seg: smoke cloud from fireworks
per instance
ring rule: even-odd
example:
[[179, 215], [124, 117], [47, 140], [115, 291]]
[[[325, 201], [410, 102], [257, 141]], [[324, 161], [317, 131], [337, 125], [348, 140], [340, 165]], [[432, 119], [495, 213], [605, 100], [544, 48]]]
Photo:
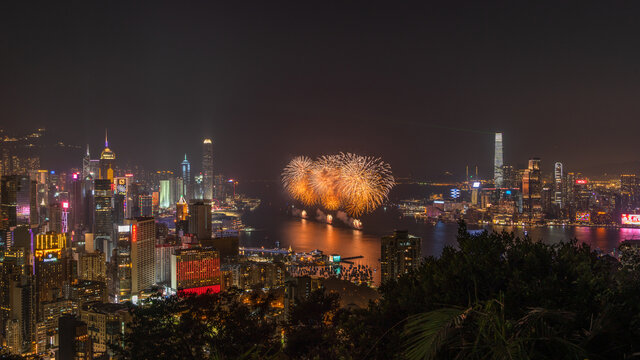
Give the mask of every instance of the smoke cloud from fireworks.
[[318, 205], [329, 211], [342, 210], [350, 216], [356, 217], [373, 211], [386, 200], [389, 192], [395, 184], [391, 171], [390, 166], [378, 158], [341, 153], [337, 155], [327, 155], [319, 157], [315, 161], [305, 156], [295, 157], [284, 169], [282, 175], [283, 186], [291, 197], [307, 206]]

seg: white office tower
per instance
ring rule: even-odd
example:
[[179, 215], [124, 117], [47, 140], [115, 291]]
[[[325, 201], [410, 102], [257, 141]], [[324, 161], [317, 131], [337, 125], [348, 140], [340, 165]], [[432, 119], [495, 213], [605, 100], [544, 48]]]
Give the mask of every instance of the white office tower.
[[496, 188], [500, 188], [504, 185], [503, 162], [503, 152], [502, 137], [502, 133], [495, 133], [495, 141], [494, 164], [494, 183]]

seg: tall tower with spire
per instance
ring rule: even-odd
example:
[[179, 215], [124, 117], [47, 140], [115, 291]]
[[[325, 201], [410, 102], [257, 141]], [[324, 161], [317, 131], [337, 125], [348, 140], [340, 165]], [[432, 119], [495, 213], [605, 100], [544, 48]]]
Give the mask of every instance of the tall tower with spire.
[[183, 162], [182, 160], [181, 167], [183, 182], [183, 193], [187, 200], [193, 198], [191, 183], [191, 168], [190, 163], [187, 159], [186, 153]]
[[105, 130], [105, 147], [101, 154], [100, 159], [100, 164], [99, 179], [108, 179], [113, 181], [115, 168], [115, 158], [116, 160], [115, 153], [109, 148], [108, 141], [108, 136], [106, 128]]

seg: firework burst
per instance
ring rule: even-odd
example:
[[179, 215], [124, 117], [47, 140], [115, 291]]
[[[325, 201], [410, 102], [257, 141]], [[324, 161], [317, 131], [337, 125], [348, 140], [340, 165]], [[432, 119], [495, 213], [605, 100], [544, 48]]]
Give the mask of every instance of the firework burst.
[[306, 205], [319, 205], [328, 210], [337, 210], [342, 209], [351, 216], [359, 216], [373, 211], [385, 201], [389, 192], [395, 183], [391, 171], [390, 166], [378, 158], [360, 156], [350, 153], [342, 154], [321, 156], [314, 161], [304, 156], [294, 158], [285, 168], [282, 174], [282, 179], [285, 190], [295, 199]]
[[345, 199], [345, 210], [352, 216], [359, 216], [364, 213], [369, 213], [382, 204], [387, 197], [390, 190], [395, 183], [391, 171], [390, 166], [377, 158], [360, 156], [352, 154], [347, 154], [343, 156], [343, 165], [341, 169], [339, 185], [339, 191]]
[[329, 156], [323, 156], [317, 159], [314, 163], [313, 169], [310, 175], [310, 183], [313, 190], [317, 195], [322, 206], [327, 210], [336, 210], [340, 208], [341, 204], [341, 200], [338, 188], [340, 176], [341, 176], [341, 157], [336, 155]]
[[306, 205], [314, 205], [318, 200], [316, 194], [312, 189], [309, 179], [315, 163], [309, 158], [304, 156], [299, 156], [292, 160], [283, 171], [282, 176], [282, 180], [285, 190], [295, 199]]

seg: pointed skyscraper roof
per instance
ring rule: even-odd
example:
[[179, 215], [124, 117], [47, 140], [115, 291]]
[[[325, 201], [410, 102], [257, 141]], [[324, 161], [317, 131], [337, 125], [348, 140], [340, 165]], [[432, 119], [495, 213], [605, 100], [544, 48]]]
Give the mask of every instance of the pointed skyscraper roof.
[[115, 155], [111, 149], [109, 149], [108, 142], [107, 129], [105, 129], [105, 149], [102, 151], [100, 159], [103, 160], [115, 160]]
[[183, 164], [190, 164], [188, 160], [187, 161], [187, 156], [185, 153], [185, 157], [182, 163]]

